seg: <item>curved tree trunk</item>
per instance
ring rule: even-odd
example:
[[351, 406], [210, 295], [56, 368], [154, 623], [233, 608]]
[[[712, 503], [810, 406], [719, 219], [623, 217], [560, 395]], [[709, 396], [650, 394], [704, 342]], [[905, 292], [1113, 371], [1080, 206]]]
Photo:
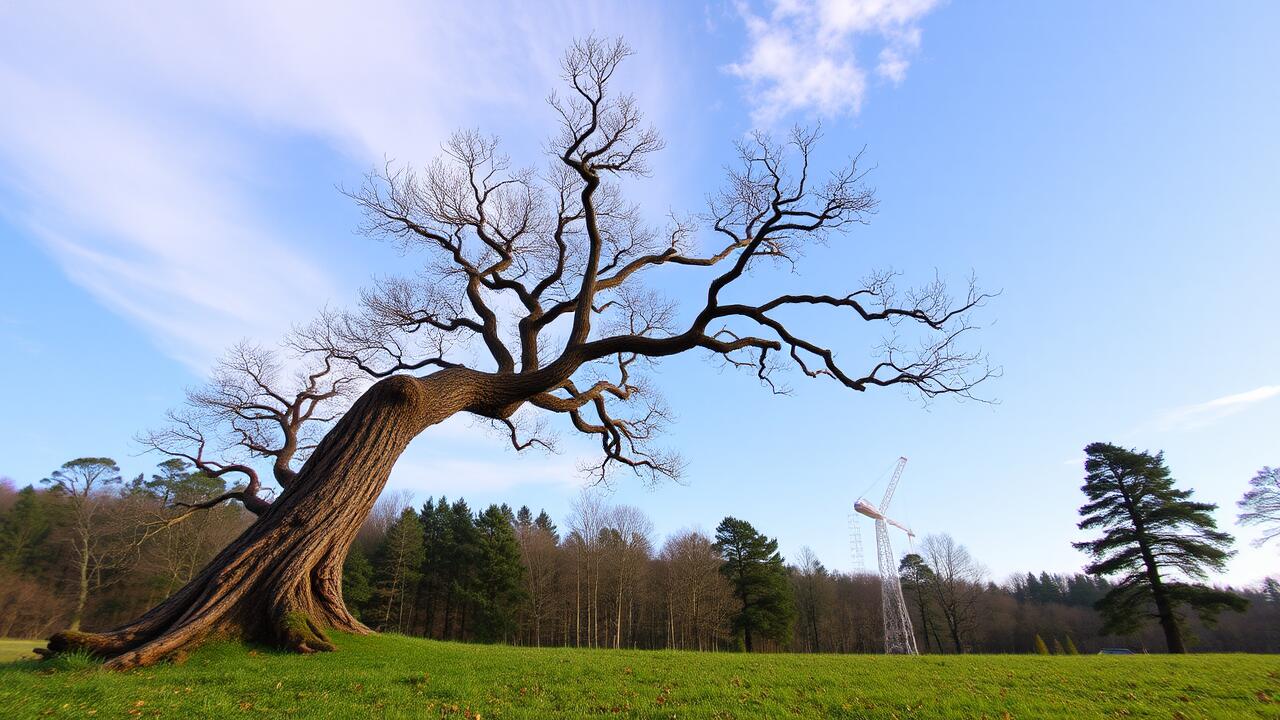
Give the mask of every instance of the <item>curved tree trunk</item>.
[[409, 442], [426, 428], [464, 409], [474, 397], [476, 384], [447, 371], [425, 378], [396, 376], [378, 382], [364, 393], [326, 436], [286, 490], [257, 521], [213, 559], [194, 579], [134, 622], [105, 633], [64, 632], [51, 636], [46, 654], [82, 648], [106, 660], [108, 668], [121, 669], [145, 665], [167, 658], [179, 658], [209, 636], [237, 637], [304, 652], [333, 650], [325, 629], [364, 634], [371, 631], [349, 613], [342, 599], [342, 570], [347, 551], [382, 490], [394, 464]]

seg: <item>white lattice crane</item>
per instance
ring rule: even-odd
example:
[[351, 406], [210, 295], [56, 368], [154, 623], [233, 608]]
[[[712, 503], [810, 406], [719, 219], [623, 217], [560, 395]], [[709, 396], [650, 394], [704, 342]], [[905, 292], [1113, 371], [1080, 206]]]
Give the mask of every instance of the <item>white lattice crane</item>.
[[900, 457], [878, 508], [863, 498], [859, 498], [854, 505], [855, 512], [873, 519], [875, 523], [878, 563], [881, 580], [882, 604], [886, 654], [918, 654], [912, 626], [902, 593], [896, 559], [889, 539], [888, 526], [891, 525], [902, 530], [911, 538], [915, 536], [910, 528], [886, 516], [886, 514], [908, 458]]

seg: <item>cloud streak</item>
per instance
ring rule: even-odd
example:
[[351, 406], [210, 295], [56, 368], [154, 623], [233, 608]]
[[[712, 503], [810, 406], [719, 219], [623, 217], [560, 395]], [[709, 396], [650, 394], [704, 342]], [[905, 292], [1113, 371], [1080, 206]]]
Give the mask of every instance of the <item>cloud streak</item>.
[[[328, 302], [342, 303], [374, 268], [326, 266], [318, 241], [290, 192], [307, 194], [303, 202], [338, 202], [332, 188], [342, 177], [314, 178], [306, 188], [281, 188], [301, 171], [287, 148], [308, 145], [361, 170], [390, 156], [425, 163], [448, 131], [488, 115], [523, 119], [516, 126], [539, 140], [544, 129], [526, 119], [543, 116], [541, 90], [553, 85], [563, 44], [574, 35], [623, 24], [591, 9], [545, 4], [454, 5], [388, 0], [357, 5], [234, 2], [201, 5], [58, 2], [0, 8], [0, 93], [7, 107], [0, 115], [0, 208], [51, 254], [69, 278], [104, 305], [138, 323], [162, 349], [201, 374], [224, 345], [246, 336], [269, 340]], [[637, 38], [659, 37], [642, 11], [630, 26]], [[663, 72], [662, 50], [654, 47], [645, 68]], [[337, 227], [331, 235], [344, 241], [351, 227]]]
[[911, 57], [920, 47], [921, 33], [918, 22], [938, 5], [937, 0], [773, 0], [771, 12], [758, 16], [745, 1], [738, 6], [747, 30], [749, 43], [745, 58], [728, 66], [729, 72], [747, 81], [756, 124], [769, 127], [792, 112], [811, 112], [830, 117], [859, 113], [868, 88], [868, 72], [855, 51], [877, 41], [882, 46], [872, 70], [875, 76], [896, 85], [905, 80]]
[[1265, 385], [1248, 391], [1225, 396], [1201, 403], [1184, 406], [1167, 412], [1158, 418], [1157, 425], [1164, 430], [1192, 430], [1209, 426], [1258, 404], [1280, 395], [1280, 385]]

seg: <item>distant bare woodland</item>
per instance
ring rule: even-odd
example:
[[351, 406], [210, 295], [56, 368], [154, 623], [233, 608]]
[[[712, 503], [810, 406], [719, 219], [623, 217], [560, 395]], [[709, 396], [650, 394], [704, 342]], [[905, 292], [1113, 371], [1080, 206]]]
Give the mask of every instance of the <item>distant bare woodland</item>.
[[[738, 647], [728, 621], [735, 605], [710, 537], [694, 531], [658, 539], [643, 512], [584, 495], [569, 517], [556, 521], [521, 508], [472, 509], [462, 501], [433, 500], [427, 508], [408, 508], [405, 497], [385, 497], [358, 537], [344, 577], [347, 602], [365, 622], [379, 629], [444, 639], [503, 642], [521, 645], [732, 650]], [[1162, 646], [1157, 627], [1131, 637], [1100, 636], [1101, 619], [1091, 606], [1108, 587], [1092, 577], [1027, 573], [1002, 582], [986, 578], [978, 561], [947, 536], [935, 536], [903, 565], [903, 585], [922, 652], [1035, 652], [1037, 635], [1051, 652], [1073, 646], [1085, 654], [1111, 645], [1158, 651]], [[171, 507], [175, 493], [223, 491], [165, 467], [151, 479], [122, 482], [95, 494], [83, 627], [102, 630], [132, 618], [182, 584], [250, 522], [253, 516], [234, 504], [186, 516]], [[0, 637], [43, 637], [69, 624], [81, 585], [72, 499], [56, 491], [0, 483]], [[788, 560], [795, 614], [789, 643], [764, 642], [764, 649], [777, 651], [881, 653], [878, 577], [829, 572], [811, 552]], [[1274, 583], [1242, 591], [1251, 601], [1247, 613], [1225, 615], [1213, 629], [1190, 620], [1197, 651], [1280, 652], [1280, 586]]]

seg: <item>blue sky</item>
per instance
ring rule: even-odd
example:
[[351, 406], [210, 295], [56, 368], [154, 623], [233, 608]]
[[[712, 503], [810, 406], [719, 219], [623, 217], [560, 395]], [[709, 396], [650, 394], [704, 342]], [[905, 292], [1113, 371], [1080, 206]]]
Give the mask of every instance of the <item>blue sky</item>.
[[[830, 567], [849, 568], [847, 509], [901, 454], [911, 458], [894, 508], [920, 533], [951, 532], [1000, 580], [1020, 569], [1075, 570], [1081, 448], [1094, 439], [1164, 451], [1179, 483], [1221, 507], [1218, 521], [1240, 537], [1226, 580], [1249, 584], [1276, 570], [1277, 548], [1253, 549], [1234, 523], [1234, 504], [1258, 467], [1280, 463], [1280, 326], [1274, 280], [1280, 254], [1279, 48], [1280, 7], [1272, 3], [970, 3], [797, 0], [780, 4], [478, 4], [441, 8], [390, 0], [342, 10], [295, 4], [230, 3], [193, 9], [166, 4], [48, 3], [0, 8], [0, 371], [8, 379], [0, 408], [0, 474], [25, 485], [77, 455], [114, 455], [129, 474], [148, 470], [159, 458], [138, 455], [132, 434], [157, 423], [225, 346], [243, 337], [269, 342], [325, 305], [342, 307], [376, 274], [411, 271], [415, 260], [355, 233], [359, 213], [338, 192], [385, 157], [425, 164], [454, 127], [479, 127], [499, 134], [517, 162], [534, 163], [553, 120], [543, 100], [556, 83], [558, 56], [574, 36], [624, 34], [636, 52], [621, 78], [668, 140], [651, 179], [633, 189], [652, 217], [700, 209], [744, 132], [821, 121], [832, 162], [866, 145], [882, 207], [871, 225], [807, 253], [798, 275], [759, 273], [752, 287], [839, 291], [872, 269], [892, 266], [912, 279], [977, 277], [1002, 295], [982, 310], [980, 344], [1004, 373], [982, 390], [1000, 403], [921, 402], [894, 390], [859, 394], [796, 378], [792, 397], [772, 397], [752, 379], [691, 356], [665, 361], [657, 377], [678, 420], [669, 441], [691, 463], [685, 482], [650, 489], [619, 475], [612, 499], [644, 508], [662, 534], [736, 515], [779, 537], [785, 555], [811, 545]], [[561, 519], [581, 483], [574, 466], [590, 447], [565, 433], [561, 454], [520, 456], [459, 420], [428, 431], [413, 444], [393, 475], [391, 489], [543, 507]], [[854, 327], [806, 321], [851, 359], [870, 350]], [[674, 278], [661, 288], [686, 299], [697, 279]]]

